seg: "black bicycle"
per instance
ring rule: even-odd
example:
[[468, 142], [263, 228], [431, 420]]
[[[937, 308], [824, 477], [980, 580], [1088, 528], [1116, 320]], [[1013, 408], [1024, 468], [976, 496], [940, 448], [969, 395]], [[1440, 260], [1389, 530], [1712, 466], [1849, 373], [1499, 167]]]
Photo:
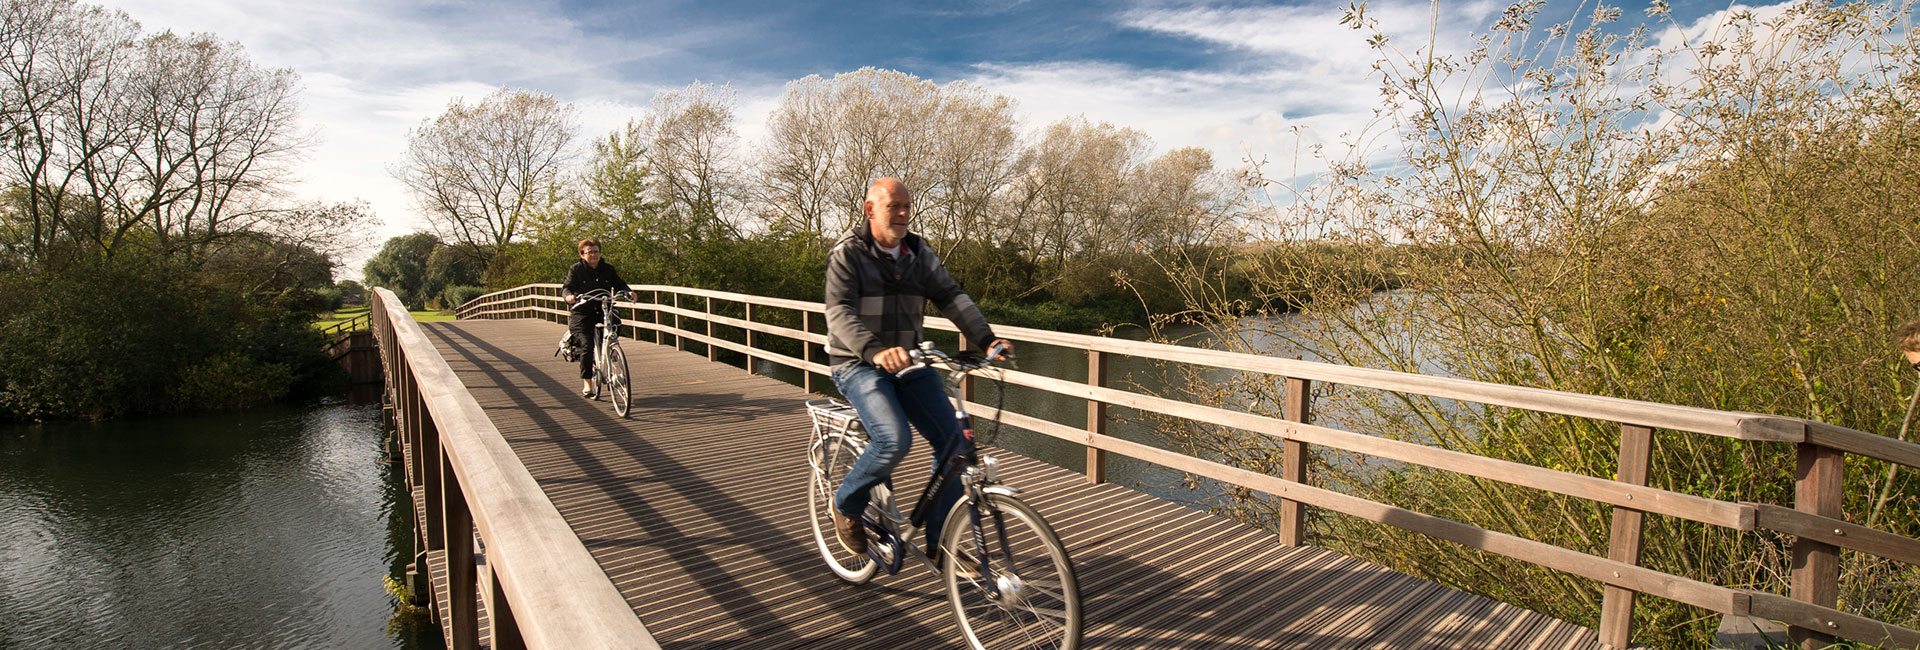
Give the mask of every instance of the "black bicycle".
[[[965, 412], [963, 400], [954, 400], [964, 436], [943, 453], [939, 468], [909, 515], [902, 515], [886, 485], [874, 488], [872, 502], [863, 518], [870, 539], [867, 554], [854, 554], [837, 542], [831, 517], [834, 495], [868, 440], [855, 409], [843, 401], [823, 398], [807, 402], [814, 430], [809, 450], [811, 523], [817, 548], [837, 577], [849, 583], [864, 584], [882, 571], [895, 574], [909, 555], [940, 575], [960, 630], [967, 643], [975, 649], [1030, 648], [1075, 649], [1081, 641], [1081, 601], [1068, 553], [1045, 519], [1016, 496], [1021, 490], [1000, 483], [995, 459], [975, 453], [970, 415]], [[950, 509], [939, 545], [944, 560], [937, 565], [913, 543], [927, 522], [934, 496], [950, 480], [966, 481], [965, 495]], [[961, 377], [990, 367], [988, 359], [973, 355], [947, 355], [924, 343], [911, 353], [915, 363], [897, 374], [901, 376], [933, 367], [947, 370], [947, 391], [955, 394]]]

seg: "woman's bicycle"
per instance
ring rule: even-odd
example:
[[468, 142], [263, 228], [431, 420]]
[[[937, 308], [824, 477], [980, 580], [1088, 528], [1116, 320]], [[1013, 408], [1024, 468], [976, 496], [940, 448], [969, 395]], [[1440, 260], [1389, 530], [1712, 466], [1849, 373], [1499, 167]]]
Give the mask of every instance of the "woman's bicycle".
[[[595, 289], [580, 295], [576, 304], [597, 300], [603, 316], [595, 331], [595, 340], [591, 342], [591, 353], [594, 359], [592, 379], [595, 385], [595, 399], [604, 394], [609, 398], [617, 415], [625, 418], [630, 410], [630, 375], [627, 361], [619, 346], [619, 326], [621, 322], [614, 304], [616, 297], [607, 290]], [[556, 355], [566, 356], [571, 333], [561, 339]]]
[[[887, 485], [875, 487], [871, 504], [863, 517], [869, 540], [866, 554], [853, 554], [841, 545], [833, 532], [832, 511], [835, 493], [868, 441], [856, 411], [846, 402], [824, 398], [807, 402], [814, 432], [808, 452], [811, 471], [809, 498], [814, 541], [833, 572], [843, 581], [862, 585], [883, 570], [890, 576], [901, 569], [905, 557], [912, 557], [940, 576], [962, 635], [973, 649], [1048, 648], [1067, 650], [1079, 647], [1082, 627], [1081, 602], [1071, 563], [1064, 546], [1044, 519], [1016, 496], [1021, 490], [1000, 483], [995, 459], [975, 453], [970, 415], [965, 412], [963, 400], [954, 400], [964, 435], [941, 456], [940, 466], [908, 516], [901, 514]], [[939, 547], [943, 562], [936, 563], [911, 542], [926, 525], [934, 498], [949, 480], [966, 480], [965, 493], [948, 514]], [[947, 370], [946, 387], [954, 395], [962, 377], [989, 367], [989, 360], [975, 355], [947, 355], [924, 343], [911, 353], [915, 363], [897, 374], [902, 376], [931, 367]]]

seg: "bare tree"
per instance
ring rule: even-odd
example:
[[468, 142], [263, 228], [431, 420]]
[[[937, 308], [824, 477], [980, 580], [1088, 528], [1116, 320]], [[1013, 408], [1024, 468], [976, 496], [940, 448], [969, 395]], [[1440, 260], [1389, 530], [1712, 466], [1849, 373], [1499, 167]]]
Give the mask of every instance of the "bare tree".
[[952, 241], [984, 230], [992, 197], [1006, 187], [1017, 142], [1012, 100], [960, 82], [941, 87], [902, 72], [866, 68], [827, 80], [814, 76], [791, 83], [769, 121], [771, 135], [763, 172], [775, 212], [800, 229], [824, 234], [856, 225], [867, 183], [878, 176], [900, 177], [915, 193], [917, 229], [937, 242]]
[[519, 238], [528, 219], [553, 196], [570, 156], [569, 145], [577, 130], [573, 108], [543, 93], [503, 88], [474, 105], [456, 98], [444, 113], [410, 132], [407, 158], [390, 172], [409, 187], [430, 221], [443, 237], [487, 257]]
[[[182, 37], [165, 32], [142, 39], [138, 25], [124, 14], [58, 0], [7, 2], [0, 23], [6, 53], [0, 59], [0, 115], [7, 129], [5, 183], [17, 189], [7, 237], [31, 258], [47, 264], [49, 247], [61, 247], [60, 260], [79, 255], [112, 256], [130, 241], [193, 261], [225, 234], [250, 229], [285, 212], [274, 210], [286, 162], [305, 142], [294, 132], [296, 77], [291, 71], [255, 67], [239, 46], [204, 35]], [[138, 229], [152, 236], [129, 238]]]
[[701, 239], [739, 234], [737, 222], [745, 195], [738, 135], [734, 128], [734, 91], [729, 87], [696, 82], [683, 89], [664, 93], [654, 98], [644, 125], [651, 136], [646, 158], [655, 182], [650, 189], [656, 202], [664, 206], [665, 225], [678, 231], [679, 236]]

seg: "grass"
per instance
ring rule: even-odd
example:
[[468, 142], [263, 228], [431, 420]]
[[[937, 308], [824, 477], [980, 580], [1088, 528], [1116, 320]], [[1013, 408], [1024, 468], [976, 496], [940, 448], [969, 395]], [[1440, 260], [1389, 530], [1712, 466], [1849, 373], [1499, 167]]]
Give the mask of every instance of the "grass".
[[[323, 312], [312, 326], [318, 329], [323, 329], [359, 316], [368, 312], [370, 308], [366, 306], [359, 306], [346, 308], [330, 313]], [[450, 311], [436, 310], [409, 311], [416, 322], [431, 322], [456, 320], [456, 314]]]

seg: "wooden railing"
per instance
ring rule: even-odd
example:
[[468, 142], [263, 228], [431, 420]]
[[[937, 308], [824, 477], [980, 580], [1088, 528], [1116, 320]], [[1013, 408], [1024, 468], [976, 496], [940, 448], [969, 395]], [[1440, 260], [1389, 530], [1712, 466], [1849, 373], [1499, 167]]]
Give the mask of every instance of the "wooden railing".
[[322, 329], [322, 333], [331, 339], [341, 335], [371, 328], [371, 318], [374, 311], [370, 311], [332, 325]]
[[[455, 650], [478, 647], [478, 599], [485, 599], [492, 649], [659, 648], [648, 631], [418, 325], [388, 289], [375, 288], [372, 317], [400, 436], [413, 461], [407, 478], [410, 488], [424, 488], [426, 507], [421, 527], [428, 551], [444, 551], [451, 597], [440, 617]], [[478, 575], [473, 534], [477, 530], [485, 549], [486, 576]]]
[[[1089, 480], [1101, 480], [1105, 454], [1115, 453], [1278, 496], [1283, 504], [1279, 536], [1290, 546], [1302, 543], [1307, 506], [1325, 509], [1397, 527], [1597, 581], [1604, 586], [1599, 632], [1602, 642], [1619, 649], [1630, 646], [1634, 598], [1642, 593], [1725, 614], [1784, 621], [1802, 647], [1821, 648], [1836, 637], [1895, 647], [1920, 648], [1920, 631], [1837, 610], [1839, 549], [1850, 549], [1920, 566], [1920, 540], [1848, 523], [1841, 511], [1845, 456], [1853, 454], [1920, 468], [1920, 445], [1804, 419], [1713, 410], [1446, 378], [1014, 327], [999, 326], [995, 334], [1013, 340], [1082, 349], [1088, 354], [1089, 378], [1085, 383], [1008, 370], [1004, 382], [1088, 400], [1085, 429], [968, 401], [974, 413], [1087, 447]], [[1619, 464], [1615, 478], [1598, 478], [1314, 425], [1307, 408], [1311, 382], [1323, 382], [1611, 422], [1620, 428]], [[1304, 460], [1316, 445], [1609, 504], [1614, 508], [1608, 556], [1601, 557], [1309, 485]], [[800, 369], [809, 391], [828, 370], [819, 349], [826, 342], [822, 304], [669, 286], [637, 286], [637, 302], [622, 303], [627, 328], [683, 349], [688, 341], [705, 345], [710, 359], [723, 349], [764, 361]], [[1647, 486], [1653, 431], [1664, 430], [1796, 446], [1799, 468], [1793, 507], [1747, 502], [1726, 502]], [[1742, 531], [1771, 530], [1795, 536], [1789, 597], [1754, 590], [1724, 587], [1640, 566], [1642, 521], [1649, 512]], [[1107, 361], [1112, 354], [1283, 376], [1288, 387], [1281, 419], [1104, 386]], [[1281, 441], [1285, 457], [1279, 476], [1259, 473], [1105, 435], [1106, 404], [1269, 435]], [[460, 318], [566, 318], [558, 284], [533, 284], [482, 296], [459, 308]], [[761, 334], [803, 342], [804, 353], [796, 357], [766, 349]], [[715, 335], [716, 326], [744, 331], [743, 343]], [[927, 327], [955, 331], [946, 320], [929, 316]], [[770, 324], [776, 311], [801, 329]], [[739, 313], [743, 319], [714, 313], [716, 305]]]

